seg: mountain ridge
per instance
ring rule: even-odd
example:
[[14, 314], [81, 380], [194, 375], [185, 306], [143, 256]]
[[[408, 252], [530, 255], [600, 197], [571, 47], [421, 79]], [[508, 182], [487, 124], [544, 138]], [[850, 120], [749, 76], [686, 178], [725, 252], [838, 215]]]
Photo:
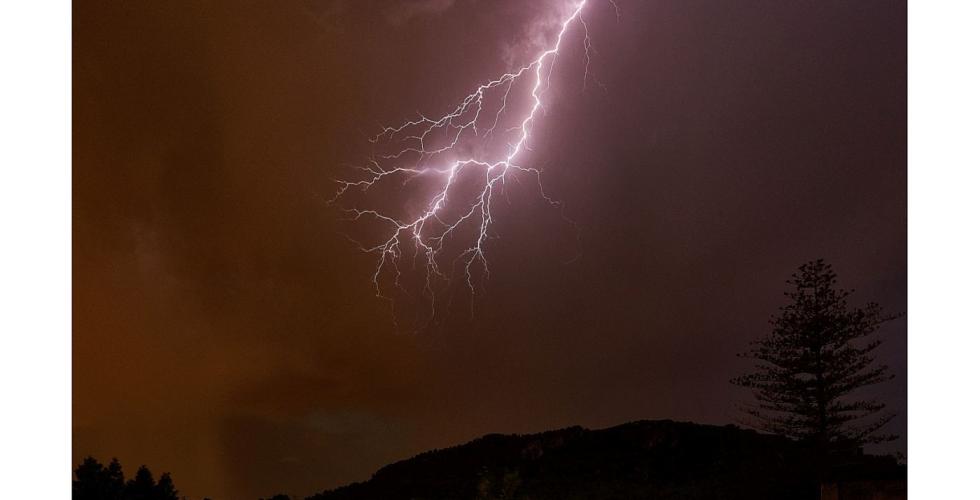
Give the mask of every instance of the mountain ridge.
[[[812, 455], [804, 445], [782, 437], [744, 429], [732, 425], [718, 426], [668, 420], [640, 420], [594, 431], [578, 426], [530, 434], [489, 434], [453, 447], [427, 451], [381, 468], [368, 480], [317, 493], [308, 500], [412, 499], [417, 500], [456, 499], [584, 499], [643, 498], [685, 499], [698, 498], [754, 498], [758, 499], [819, 498], [820, 485]], [[861, 454], [849, 457], [834, 472], [836, 478], [871, 480], [904, 480], [905, 470], [894, 458]]]

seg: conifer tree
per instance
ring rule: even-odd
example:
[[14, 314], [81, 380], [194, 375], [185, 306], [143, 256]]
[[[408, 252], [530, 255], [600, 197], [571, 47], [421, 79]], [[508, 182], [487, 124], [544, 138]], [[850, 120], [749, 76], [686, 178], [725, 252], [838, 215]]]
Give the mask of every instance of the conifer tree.
[[154, 493], [153, 498], [156, 500], [178, 500], [178, 492], [176, 489], [169, 473], [163, 473], [154, 488]]
[[787, 283], [793, 288], [785, 294], [791, 302], [770, 320], [771, 332], [761, 340], [754, 342], [749, 352], [739, 355], [756, 361], [755, 372], [733, 379], [732, 383], [752, 390], [757, 404], [742, 408], [750, 417], [749, 424], [760, 429], [811, 443], [824, 452], [854, 450], [865, 444], [890, 440], [896, 437], [880, 432], [895, 415], [882, 413], [885, 405], [875, 400], [856, 397], [855, 391], [893, 378], [885, 365], [876, 363], [872, 353], [882, 344], [874, 335], [882, 324], [896, 317], [883, 313], [879, 305], [871, 302], [863, 307], [849, 307], [847, 301], [852, 292], [837, 288], [836, 274], [822, 259], [802, 265]]

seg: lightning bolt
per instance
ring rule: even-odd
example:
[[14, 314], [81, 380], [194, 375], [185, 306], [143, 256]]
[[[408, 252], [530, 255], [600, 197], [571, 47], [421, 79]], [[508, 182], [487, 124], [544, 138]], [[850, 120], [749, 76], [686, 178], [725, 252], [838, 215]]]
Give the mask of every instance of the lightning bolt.
[[[542, 108], [542, 97], [547, 90], [565, 38], [576, 20], [582, 25], [587, 80], [589, 59], [593, 50], [582, 12], [590, 0], [576, 0], [558, 26], [552, 45], [542, 50], [529, 63], [479, 85], [447, 114], [437, 117], [420, 116], [396, 126], [386, 127], [369, 141], [384, 151], [372, 158], [367, 166], [356, 167], [363, 175], [353, 180], [335, 179], [340, 187], [330, 202], [336, 202], [352, 191], [381, 191], [392, 186], [400, 190], [423, 178], [438, 177], [435, 189], [423, 194], [415, 215], [407, 217], [393, 215], [397, 210], [341, 208], [351, 221], [373, 220], [387, 228], [387, 235], [375, 244], [365, 246], [351, 238], [361, 251], [378, 255], [372, 278], [377, 297], [390, 301], [395, 315], [393, 297], [387, 293], [383, 282], [405, 293], [404, 276], [422, 263], [421, 291], [429, 299], [430, 321], [436, 316], [436, 289], [438, 280], [448, 283], [460, 265], [470, 292], [471, 313], [479, 279], [490, 276], [486, 252], [494, 217], [493, 206], [507, 179], [515, 174], [533, 177], [541, 197], [552, 206], [560, 206], [558, 202], [547, 195], [541, 182], [541, 170], [518, 163], [522, 153], [528, 151], [533, 126]], [[509, 107], [519, 106], [516, 122]], [[618, 19], [619, 9], [613, 0], [608, 1], [615, 7]], [[509, 119], [514, 125], [503, 129]]]

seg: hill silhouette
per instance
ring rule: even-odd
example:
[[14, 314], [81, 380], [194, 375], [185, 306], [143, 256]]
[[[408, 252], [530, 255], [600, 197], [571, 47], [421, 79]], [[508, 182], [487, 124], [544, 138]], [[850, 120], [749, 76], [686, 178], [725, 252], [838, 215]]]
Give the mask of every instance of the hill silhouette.
[[319, 493], [309, 498], [318, 500], [405, 499], [587, 499], [638, 498], [679, 499], [708, 498], [800, 499], [819, 498], [821, 480], [904, 480], [905, 470], [894, 458], [859, 454], [847, 458], [833, 471], [820, 473], [806, 447], [795, 441], [732, 426], [715, 426], [669, 421], [639, 421], [597, 431], [576, 427], [528, 435], [488, 435], [463, 445], [432, 451], [381, 468], [370, 480]]

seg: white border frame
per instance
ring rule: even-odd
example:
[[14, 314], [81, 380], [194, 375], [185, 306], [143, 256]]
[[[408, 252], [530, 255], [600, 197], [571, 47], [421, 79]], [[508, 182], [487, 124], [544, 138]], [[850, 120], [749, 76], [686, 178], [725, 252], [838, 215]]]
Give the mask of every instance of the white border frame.
[[0, 407], [0, 481], [8, 498], [70, 498], [71, 396], [71, 12], [69, 1], [0, 2], [0, 211]]

